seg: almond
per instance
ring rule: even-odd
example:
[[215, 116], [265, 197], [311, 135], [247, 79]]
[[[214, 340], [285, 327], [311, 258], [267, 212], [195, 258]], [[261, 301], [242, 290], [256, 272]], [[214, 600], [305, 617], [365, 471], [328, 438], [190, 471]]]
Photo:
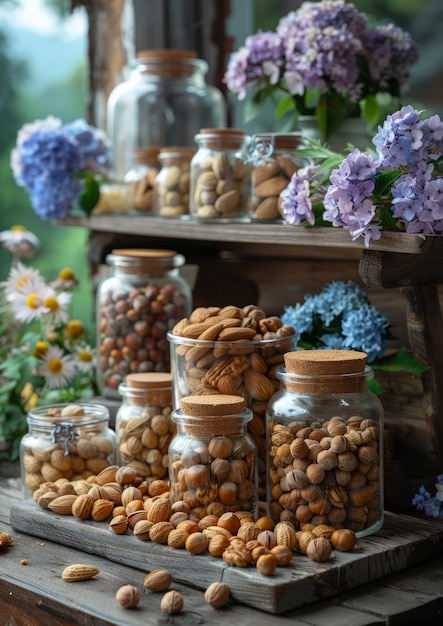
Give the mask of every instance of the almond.
[[262, 201], [258, 206], [253, 214], [255, 218], [259, 219], [264, 220], [272, 219], [273, 220], [281, 217], [278, 207], [278, 200], [277, 196], [269, 196]]
[[232, 341], [246, 339], [250, 340], [254, 337], [256, 333], [255, 329], [250, 328], [238, 327], [232, 327], [230, 328], [225, 328], [219, 333], [218, 339], [224, 341]]
[[248, 368], [243, 373], [245, 389], [254, 399], [261, 401], [267, 401], [274, 394], [275, 390], [273, 384], [265, 375], [250, 368]]
[[288, 181], [286, 177], [282, 176], [276, 176], [266, 180], [260, 184], [256, 186], [255, 191], [255, 195], [265, 198], [269, 196], [277, 196], [288, 186]]
[[238, 190], [234, 189], [225, 193], [218, 197], [215, 203], [215, 209], [219, 212], [223, 214], [229, 214], [236, 210], [239, 206], [240, 200], [240, 196]]
[[200, 174], [197, 181], [197, 185], [206, 190], [211, 190], [215, 189], [218, 181], [218, 179], [215, 173], [211, 171], [207, 171]]
[[72, 564], [64, 569], [62, 573], [62, 579], [68, 582], [73, 582], [85, 580], [89, 579], [95, 576], [99, 573], [99, 569], [95, 567], [87, 565], [81, 564]]
[[152, 571], [146, 575], [143, 585], [147, 589], [154, 592], [158, 592], [167, 590], [171, 584], [172, 580], [172, 576], [167, 570], [163, 569], [158, 569]]
[[276, 158], [279, 164], [281, 169], [284, 173], [288, 179], [291, 179], [292, 175], [296, 172], [298, 168], [296, 164], [289, 158], [282, 155], [277, 155]]
[[268, 162], [258, 166], [253, 170], [252, 177], [252, 182], [255, 186], [259, 185], [266, 180], [273, 177], [277, 175], [280, 169], [278, 162]]
[[48, 508], [55, 513], [62, 515], [71, 515], [72, 511], [72, 506], [78, 495], [62, 495], [54, 499], [48, 504]]

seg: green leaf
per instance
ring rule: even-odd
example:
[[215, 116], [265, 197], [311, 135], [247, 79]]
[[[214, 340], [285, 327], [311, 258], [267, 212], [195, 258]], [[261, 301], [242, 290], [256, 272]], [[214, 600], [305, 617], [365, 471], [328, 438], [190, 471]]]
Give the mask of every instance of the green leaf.
[[280, 119], [286, 114], [290, 112], [295, 112], [295, 104], [293, 98], [288, 94], [279, 100], [279, 101], [275, 109], [275, 115], [276, 119]]
[[378, 382], [375, 377], [369, 381], [368, 386], [369, 391], [370, 391], [376, 395], [381, 395], [381, 394], [386, 392], [387, 390], [380, 386]]
[[391, 171], [386, 171], [376, 175], [375, 180], [375, 186], [374, 193], [377, 198], [384, 198], [390, 191], [392, 185], [402, 174], [401, 170], [396, 169]]
[[380, 115], [380, 107], [376, 97], [372, 95], [368, 95], [360, 102], [360, 106], [362, 115], [368, 122], [371, 127], [375, 127], [379, 123]]
[[89, 176], [84, 179], [84, 188], [83, 192], [80, 197], [79, 203], [86, 215], [90, 216], [94, 208], [97, 204], [99, 200], [100, 194], [99, 183], [95, 180], [93, 176]]
[[420, 375], [429, 370], [429, 367], [419, 362], [414, 358], [413, 354], [404, 347], [401, 347], [399, 351], [392, 355], [387, 356], [371, 363], [371, 367], [375, 370], [379, 370], [383, 371], [392, 372], [407, 371], [414, 375]]

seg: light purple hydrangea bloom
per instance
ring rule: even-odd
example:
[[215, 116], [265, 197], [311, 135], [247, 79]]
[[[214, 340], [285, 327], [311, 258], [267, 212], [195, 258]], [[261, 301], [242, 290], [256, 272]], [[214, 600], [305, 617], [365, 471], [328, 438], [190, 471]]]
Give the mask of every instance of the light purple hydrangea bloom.
[[64, 133], [76, 140], [81, 159], [80, 170], [90, 170], [97, 173], [106, 173], [111, 168], [110, 155], [110, 144], [106, 134], [101, 130], [94, 127], [81, 118], [69, 124], [66, 124], [63, 128]]
[[315, 175], [318, 169], [315, 165], [310, 167], [302, 168], [294, 173], [286, 189], [281, 192], [280, 197], [282, 201], [280, 209], [284, 219], [288, 224], [297, 225], [306, 222], [312, 225], [315, 223], [315, 216], [312, 208], [311, 189], [315, 184]]

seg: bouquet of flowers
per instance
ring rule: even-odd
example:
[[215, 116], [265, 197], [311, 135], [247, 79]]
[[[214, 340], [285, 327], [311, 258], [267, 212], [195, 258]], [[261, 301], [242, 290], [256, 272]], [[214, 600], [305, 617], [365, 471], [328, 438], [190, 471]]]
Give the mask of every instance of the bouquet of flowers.
[[20, 439], [27, 431], [26, 412], [36, 404], [50, 402], [70, 402], [80, 398], [92, 397], [95, 393], [95, 352], [88, 343], [86, 329], [80, 320], [70, 319], [70, 308], [74, 289], [78, 283], [72, 269], [63, 268], [56, 279], [48, 284], [38, 270], [24, 265], [19, 258], [29, 258], [39, 242], [35, 235], [22, 227], [17, 226], [0, 233], [0, 243], [11, 252], [13, 259], [8, 277], [0, 286], [0, 458], [17, 459]]
[[69, 124], [63, 125], [60, 119], [49, 116], [45, 119], [26, 124], [19, 130], [16, 145], [11, 154], [11, 166], [15, 182], [29, 193], [32, 205], [35, 211], [42, 219], [51, 221], [64, 218], [77, 205], [89, 216], [99, 199], [99, 183], [106, 178], [111, 166], [110, 157], [110, 144], [104, 132], [79, 119]]
[[312, 159], [314, 164], [300, 170], [294, 174], [288, 186], [281, 194], [281, 213], [287, 224], [322, 225], [331, 225], [348, 230], [353, 240], [363, 236], [367, 247], [371, 241], [380, 239], [382, 230], [386, 229], [409, 233], [439, 234], [443, 233], [443, 179], [440, 168], [443, 157], [443, 123], [437, 114], [424, 119], [422, 113], [408, 105], [388, 117], [373, 139], [375, 151], [360, 152], [357, 148], [345, 156], [331, 153], [325, 148], [312, 142], [300, 150], [300, 154]]
[[246, 109], [246, 119], [253, 119], [261, 110], [266, 100], [271, 99], [275, 102], [276, 117], [281, 118], [284, 114], [315, 115], [324, 141], [339, 129], [347, 117], [364, 117], [373, 125], [378, 123], [380, 115], [380, 96], [389, 97], [395, 104], [391, 110], [397, 108], [401, 96], [407, 91], [411, 67], [417, 62], [419, 55], [417, 46], [409, 34], [393, 24], [369, 27], [366, 16], [345, 0], [324, 0], [320, 2], [304, 2], [298, 10], [289, 13], [279, 21], [275, 32], [260, 32], [247, 38], [244, 45], [230, 56], [224, 80], [228, 88], [242, 100], [251, 91], [251, 98]]
[[[352, 281], [333, 281], [326, 284], [319, 295], [306, 295], [303, 303], [298, 303], [293, 306], [286, 306], [281, 318], [283, 323], [293, 326], [299, 334], [298, 347], [308, 349], [349, 349], [366, 352], [367, 361], [374, 370], [397, 371], [406, 370], [414, 374], [421, 374], [428, 369], [416, 361], [410, 352], [403, 348], [394, 354], [384, 356], [388, 340], [393, 339], [387, 317], [370, 303], [367, 293]], [[377, 393], [383, 391], [376, 381], [371, 381], [371, 390]]]

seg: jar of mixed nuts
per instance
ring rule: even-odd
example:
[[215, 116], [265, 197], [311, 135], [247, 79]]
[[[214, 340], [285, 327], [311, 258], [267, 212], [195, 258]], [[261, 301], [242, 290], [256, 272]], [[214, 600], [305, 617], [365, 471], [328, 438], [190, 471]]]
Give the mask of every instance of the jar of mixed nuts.
[[287, 187], [293, 174], [300, 168], [304, 166], [304, 161], [293, 153], [299, 146], [302, 140], [302, 133], [260, 133], [253, 136], [251, 144], [253, 169], [251, 175], [251, 195], [249, 203], [249, 213], [252, 220], [271, 220], [282, 219], [279, 208], [280, 204], [279, 195]]
[[198, 149], [191, 162], [190, 215], [200, 221], [247, 221], [247, 210], [249, 194], [250, 177], [245, 152], [248, 138], [243, 130], [230, 128], [220, 129], [210, 129], [203, 129], [195, 137]]
[[128, 374], [143, 372], [168, 372], [170, 368], [170, 351], [166, 334], [180, 320], [190, 313], [192, 305], [191, 289], [187, 282], [179, 273], [179, 269], [185, 262], [185, 258], [175, 251], [148, 249], [118, 249], [106, 257], [106, 261], [112, 268], [111, 274], [100, 283], [97, 290], [97, 382], [101, 395], [119, 400], [118, 388]]
[[134, 468], [138, 475], [149, 481], [166, 478], [168, 471], [168, 450], [170, 442], [176, 430], [171, 418], [172, 404], [172, 377], [170, 373], [151, 372], [147, 373], [130, 374], [126, 377], [126, 381], [119, 386], [118, 390], [122, 398], [122, 403], [117, 412], [116, 419], [116, 428], [119, 466], [126, 465]]
[[183, 501], [198, 515], [202, 517], [207, 514], [220, 515], [227, 512], [247, 511], [257, 515], [257, 455], [255, 446], [247, 431], [247, 424], [252, 418], [252, 411], [246, 407], [243, 397], [230, 395], [212, 395], [210, 396], [189, 396], [181, 399], [181, 408], [173, 411], [172, 418], [177, 426], [177, 433], [170, 445], [169, 454], [170, 497], [172, 502]]
[[189, 214], [190, 172], [190, 166], [191, 160], [196, 151], [195, 148], [171, 147], [162, 149], [159, 153], [158, 158], [161, 168], [155, 180], [153, 202], [153, 212], [156, 216], [177, 218]]
[[91, 475], [95, 475], [116, 461], [116, 437], [114, 431], [109, 428], [109, 412], [106, 407], [98, 404], [81, 402], [77, 404], [58, 404], [36, 407], [29, 412], [27, 417], [28, 432], [23, 438], [20, 445], [21, 477], [25, 496], [30, 496], [43, 482], [54, 482], [60, 479], [74, 480], [87, 478]]
[[381, 528], [383, 520], [383, 409], [378, 397], [368, 390], [368, 382], [373, 376], [372, 369], [366, 366], [366, 353], [349, 350], [306, 350], [285, 353], [285, 365], [279, 368], [277, 373], [282, 388], [269, 400], [267, 412], [268, 458], [268, 501], [269, 513], [275, 521], [286, 520], [293, 522], [301, 530], [306, 523], [317, 525], [324, 524], [336, 528], [349, 528], [359, 536], [372, 534]]
[[151, 212], [153, 204], [154, 183], [160, 168], [158, 157], [160, 148], [152, 147], [146, 148], [138, 148], [133, 151], [133, 155], [131, 167], [126, 174], [123, 181], [129, 186], [130, 202], [130, 206], [140, 212]]

